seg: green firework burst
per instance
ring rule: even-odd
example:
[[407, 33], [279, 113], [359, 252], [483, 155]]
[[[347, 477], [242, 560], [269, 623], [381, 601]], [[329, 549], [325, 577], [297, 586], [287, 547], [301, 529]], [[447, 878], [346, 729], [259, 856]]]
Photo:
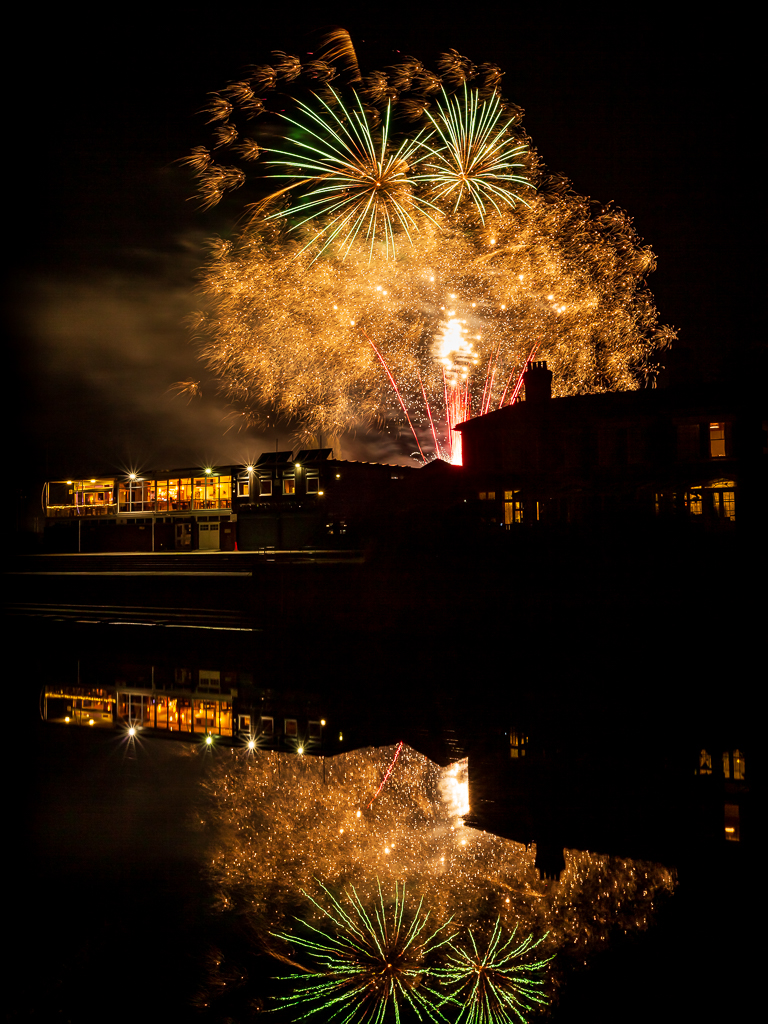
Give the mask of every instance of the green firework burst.
[[335, 102], [333, 107], [320, 97], [316, 97], [321, 107], [319, 111], [300, 101], [296, 104], [306, 120], [302, 123], [284, 115], [282, 119], [299, 131], [301, 135], [285, 139], [290, 148], [269, 150], [279, 159], [271, 158], [266, 164], [285, 168], [284, 172], [270, 175], [292, 181], [287, 190], [296, 190], [297, 201], [287, 209], [271, 214], [271, 218], [296, 218], [295, 229], [311, 222], [316, 230], [309, 244], [322, 240], [321, 252], [337, 238], [348, 252], [352, 243], [361, 233], [373, 244], [383, 238], [388, 253], [395, 251], [395, 232], [398, 227], [410, 238], [412, 231], [418, 229], [418, 218], [430, 215], [431, 203], [417, 194], [408, 173], [416, 162], [424, 133], [404, 140], [395, 148], [390, 142], [390, 107], [388, 107], [377, 138], [373, 134], [369, 118], [357, 93], [354, 106], [346, 107], [338, 93], [330, 89]]
[[468, 932], [469, 941], [462, 946], [453, 940], [449, 944], [444, 967], [437, 971], [453, 1002], [462, 1006], [455, 1024], [518, 1024], [525, 1021], [524, 1013], [548, 1002], [542, 990], [544, 985], [543, 969], [553, 958], [532, 959], [529, 955], [546, 938], [546, 934], [536, 941], [530, 936], [516, 941], [517, 925], [505, 941], [501, 922], [497, 919], [487, 943], [479, 947], [471, 928]]
[[454, 214], [464, 198], [473, 202], [484, 224], [488, 204], [500, 213], [502, 207], [514, 207], [518, 201], [526, 203], [521, 194], [522, 189], [534, 187], [519, 172], [524, 165], [518, 159], [528, 147], [517, 142], [509, 133], [511, 121], [504, 118], [501, 101], [497, 95], [482, 102], [476, 89], [468, 90], [465, 85], [463, 97], [443, 95], [443, 102], [437, 106], [437, 116], [427, 115], [439, 140], [439, 146], [429, 149], [433, 159], [425, 163], [424, 171], [419, 174], [419, 180], [430, 183], [435, 202], [452, 201]]
[[303, 1011], [294, 1021], [322, 1014], [323, 1021], [339, 1021], [344, 1024], [381, 1024], [390, 1016], [399, 1022], [403, 1010], [410, 1009], [420, 1021], [446, 1022], [439, 1006], [452, 1000], [431, 987], [431, 963], [434, 952], [451, 941], [442, 934], [450, 921], [434, 930], [429, 929], [429, 912], [422, 911], [423, 899], [412, 912], [406, 906], [405, 887], [396, 883], [394, 899], [386, 902], [380, 884], [378, 899], [371, 910], [366, 908], [354, 886], [346, 889], [346, 906], [322, 885], [330, 905], [325, 906], [308, 897], [325, 920], [323, 928], [304, 920], [303, 925], [314, 934], [310, 939], [296, 934], [273, 933], [304, 952], [311, 963], [303, 972], [287, 976], [294, 990], [278, 999], [277, 1005]]

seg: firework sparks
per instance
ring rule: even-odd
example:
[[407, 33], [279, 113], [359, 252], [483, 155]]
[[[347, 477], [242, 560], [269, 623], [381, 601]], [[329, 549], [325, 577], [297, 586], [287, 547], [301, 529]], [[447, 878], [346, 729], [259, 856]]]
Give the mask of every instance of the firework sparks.
[[468, 929], [469, 942], [462, 945], [454, 939], [450, 944], [445, 966], [438, 972], [455, 1000], [462, 1008], [455, 1024], [517, 1024], [526, 1021], [522, 1014], [548, 1002], [542, 991], [544, 986], [543, 969], [554, 958], [531, 959], [529, 954], [546, 939], [546, 935], [535, 941], [532, 936], [516, 941], [517, 925], [504, 941], [505, 931], [498, 917], [487, 942], [479, 948], [472, 929]]
[[[465, 197], [474, 203], [484, 224], [488, 204], [500, 214], [504, 206], [515, 206], [518, 201], [525, 202], [521, 195], [522, 189], [534, 187], [523, 175], [510, 173], [525, 166], [518, 158], [526, 151], [526, 146], [517, 142], [509, 133], [512, 119], [504, 119], [500, 97], [494, 96], [484, 103], [476, 90], [467, 90], [465, 85], [463, 98], [445, 96], [436, 117], [426, 112], [442, 145], [430, 149], [433, 160], [426, 162], [419, 179], [432, 183], [435, 201], [452, 200], [454, 214]], [[518, 191], [510, 191], [513, 185]]]
[[398, 747], [362, 750], [323, 759], [260, 751], [236, 752], [215, 767], [207, 781], [209, 802], [201, 817], [211, 830], [209, 877], [222, 908], [238, 907], [262, 934], [285, 929], [285, 918], [293, 914], [298, 891], [317, 895], [317, 879], [336, 893], [352, 885], [366, 907], [377, 903], [380, 883], [386, 894], [402, 883], [430, 909], [430, 926], [435, 928], [453, 919], [455, 927], [468, 927], [499, 916], [505, 929], [518, 922], [521, 934], [547, 935], [546, 956], [561, 948], [585, 953], [601, 946], [614, 929], [631, 930], [648, 924], [660, 899], [674, 888], [673, 874], [659, 865], [566, 850], [566, 867], [558, 883], [541, 880], [535, 868], [536, 850], [462, 825], [467, 809], [466, 763], [441, 768], [404, 744], [388, 781], [369, 810], [367, 805], [393, 761]]
[[371, 257], [377, 244], [383, 236], [386, 256], [395, 253], [396, 227], [400, 227], [408, 238], [419, 226], [416, 215], [427, 213], [428, 202], [414, 193], [406, 174], [420, 146], [421, 136], [404, 140], [394, 152], [389, 151], [390, 107], [386, 112], [378, 143], [372, 135], [370, 121], [358, 96], [356, 109], [345, 109], [337, 92], [330, 90], [335, 106], [317, 96], [321, 109], [318, 113], [302, 101], [298, 105], [308, 124], [303, 124], [287, 116], [283, 119], [301, 131], [304, 138], [291, 139], [294, 148], [285, 150], [273, 148], [269, 151], [283, 159], [268, 159], [267, 165], [285, 167], [288, 173], [274, 173], [271, 177], [291, 179], [290, 189], [301, 189], [297, 203], [287, 209], [270, 214], [268, 218], [290, 218], [295, 221], [290, 230], [297, 230], [312, 221], [317, 226], [306, 243], [306, 249], [322, 238], [322, 244], [314, 255], [316, 260], [334, 240], [340, 240], [344, 256], [361, 232], [370, 242]]
[[442, 934], [448, 923], [429, 930], [429, 912], [423, 912], [423, 898], [412, 912], [408, 910], [404, 887], [395, 882], [394, 899], [386, 905], [381, 885], [372, 911], [366, 907], [354, 887], [347, 888], [345, 905], [321, 884], [328, 905], [307, 896], [320, 915], [324, 928], [305, 920], [304, 925], [313, 937], [307, 938], [295, 933], [273, 933], [276, 937], [305, 952], [314, 966], [287, 977], [293, 986], [292, 994], [279, 998], [278, 1003], [304, 1011], [303, 1018], [322, 1013], [325, 1021], [341, 1017], [350, 1024], [367, 1021], [380, 1024], [391, 1010], [399, 1021], [401, 1009], [409, 1005], [422, 1020], [422, 1011], [432, 1022], [445, 1021], [436, 1004], [444, 1000], [429, 984], [428, 961], [440, 947], [450, 940]]
[[[206, 109], [213, 138], [185, 160], [198, 177], [203, 205], [210, 206], [248, 179], [264, 191], [236, 242], [216, 245], [200, 280], [209, 307], [196, 326], [203, 359], [246, 420], [257, 425], [282, 419], [301, 443], [312, 444], [319, 434], [338, 437], [361, 428], [412, 432], [423, 458], [441, 457], [461, 461], [455, 424], [518, 399], [520, 375], [532, 351], [554, 371], [554, 395], [633, 389], [654, 378], [658, 354], [674, 335], [660, 324], [646, 280], [655, 260], [622, 211], [594, 204], [548, 172], [520, 128], [521, 114], [499, 96], [500, 69], [471, 62], [452, 51], [438, 62], [438, 76], [410, 57], [387, 71], [361, 75], [348, 35], [338, 32], [308, 64], [279, 51], [272, 65], [258, 65], [250, 77], [214, 94]], [[433, 354], [448, 332], [464, 339], [443, 356]], [[268, 180], [277, 174], [287, 183], [275, 194]], [[213, 154], [224, 153], [246, 164], [219, 163]]]

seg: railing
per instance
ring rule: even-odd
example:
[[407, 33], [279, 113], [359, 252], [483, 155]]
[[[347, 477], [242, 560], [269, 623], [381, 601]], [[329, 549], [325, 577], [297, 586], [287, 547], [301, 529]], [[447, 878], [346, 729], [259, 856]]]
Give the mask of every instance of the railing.
[[49, 517], [75, 517], [107, 515], [113, 515], [117, 513], [117, 503], [108, 503], [110, 504], [96, 505], [58, 506], [47, 505], [45, 514]]
[[230, 499], [221, 499], [220, 501], [206, 500], [199, 500], [183, 502], [173, 501], [146, 501], [124, 502], [118, 507], [117, 502], [100, 505], [88, 505], [46, 506], [46, 516], [51, 517], [84, 517], [110, 515], [139, 515], [164, 512], [177, 513], [205, 510], [231, 510], [232, 504]]

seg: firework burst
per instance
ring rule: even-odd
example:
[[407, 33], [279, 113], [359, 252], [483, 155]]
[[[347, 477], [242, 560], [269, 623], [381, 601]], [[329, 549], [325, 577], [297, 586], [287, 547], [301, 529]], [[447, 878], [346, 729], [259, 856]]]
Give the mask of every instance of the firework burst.
[[474, 203], [484, 224], [488, 204], [501, 214], [504, 207], [515, 206], [518, 201], [525, 202], [521, 194], [524, 189], [533, 189], [532, 183], [522, 175], [509, 172], [522, 169], [525, 165], [519, 159], [527, 148], [509, 133], [513, 120], [504, 117], [501, 101], [498, 96], [482, 102], [477, 90], [467, 90], [465, 85], [462, 98], [444, 96], [436, 117], [427, 113], [440, 145], [430, 150], [433, 159], [426, 162], [419, 179], [431, 183], [434, 201], [451, 201], [454, 215], [465, 198]]
[[441, 1022], [446, 1020], [437, 1007], [445, 999], [430, 987], [428, 962], [436, 950], [449, 941], [442, 933], [447, 923], [433, 930], [429, 929], [429, 913], [422, 912], [423, 898], [413, 912], [408, 911], [404, 887], [395, 882], [393, 899], [387, 907], [380, 884], [377, 903], [370, 911], [352, 886], [346, 890], [346, 906], [321, 884], [329, 905], [325, 906], [307, 896], [321, 917], [324, 928], [304, 920], [303, 925], [313, 935], [309, 939], [293, 933], [272, 934], [304, 952], [314, 965], [287, 977], [293, 986], [292, 994], [279, 998], [279, 1004], [303, 1010], [302, 1019], [320, 1013], [329, 1021], [342, 1017], [347, 1024], [380, 1024], [390, 1012], [399, 1020], [401, 1011], [408, 1006], [418, 1018]]
[[[283, 159], [268, 159], [267, 165], [285, 167], [287, 171], [271, 175], [292, 180], [283, 193], [293, 189], [299, 190], [298, 201], [286, 209], [268, 215], [268, 219], [283, 218], [292, 220], [291, 230], [297, 230], [311, 222], [315, 226], [304, 246], [309, 248], [320, 242], [313, 258], [317, 259], [334, 240], [339, 240], [344, 257], [359, 234], [363, 234], [370, 243], [371, 257], [377, 244], [383, 238], [386, 256], [395, 254], [396, 229], [400, 227], [409, 240], [419, 225], [418, 217], [428, 216], [429, 203], [415, 193], [406, 175], [420, 150], [421, 137], [403, 140], [395, 150], [390, 149], [390, 107], [386, 112], [378, 142], [373, 136], [369, 119], [358, 96], [355, 108], [346, 109], [336, 91], [330, 90], [336, 107], [317, 96], [320, 112], [300, 101], [298, 105], [305, 118], [305, 125], [285, 116], [285, 121], [299, 129], [302, 136], [291, 140], [292, 149], [273, 148], [269, 151]], [[278, 196], [268, 197], [267, 204]]]
[[[674, 335], [661, 325], [646, 281], [656, 262], [624, 212], [575, 194], [566, 180], [549, 174], [521, 127], [522, 113], [499, 96], [501, 71], [493, 65], [476, 65], [452, 51], [438, 61], [438, 75], [411, 57], [385, 71], [361, 74], [349, 36], [338, 32], [309, 63], [283, 53], [212, 97], [205, 111], [213, 138], [185, 160], [197, 177], [203, 205], [209, 206], [246, 182], [262, 196], [248, 205], [245, 226], [233, 243], [216, 244], [200, 279], [208, 310], [196, 322], [201, 355], [228, 397], [254, 426], [283, 421], [302, 445], [364, 429], [384, 430], [422, 455], [460, 461], [456, 423], [516, 400], [523, 368], [534, 354], [553, 370], [555, 395], [634, 389], [654, 379], [659, 353]], [[467, 349], [454, 348], [454, 361], [437, 352], [450, 324], [460, 323]], [[274, 177], [286, 183], [274, 192]]]
[[535, 941], [531, 935], [522, 940], [516, 940], [517, 924], [504, 942], [504, 930], [498, 918], [486, 943], [479, 947], [471, 928], [467, 931], [469, 942], [462, 945], [452, 940], [443, 968], [439, 972], [454, 1001], [462, 1007], [455, 1024], [518, 1024], [525, 1021], [524, 1013], [548, 1002], [543, 993], [544, 980], [541, 975], [544, 968], [554, 958], [532, 959], [529, 954], [544, 941], [546, 935]]

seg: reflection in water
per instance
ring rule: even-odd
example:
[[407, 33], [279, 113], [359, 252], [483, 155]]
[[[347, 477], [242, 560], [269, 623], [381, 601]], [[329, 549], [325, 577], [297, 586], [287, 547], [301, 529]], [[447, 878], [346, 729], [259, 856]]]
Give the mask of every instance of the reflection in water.
[[366, 906], [351, 885], [339, 900], [323, 885], [324, 902], [309, 899], [320, 916], [319, 926], [308, 922], [287, 934], [274, 933], [302, 956], [301, 970], [285, 979], [292, 987], [291, 994], [278, 997], [277, 1002], [310, 1016], [332, 1007], [350, 1023], [385, 1019], [388, 1012], [398, 1021], [404, 1009], [411, 1008], [421, 1020], [421, 1009], [430, 1020], [454, 1020], [457, 1010], [470, 1009], [465, 1024], [491, 1024], [510, 1020], [508, 1009], [520, 1020], [521, 1012], [544, 1004], [542, 970], [553, 957], [537, 959], [529, 954], [543, 941], [506, 932], [498, 918], [487, 941], [478, 943], [471, 928], [465, 932], [455, 929], [451, 920], [433, 928], [423, 898], [413, 897], [409, 905], [405, 884], [395, 883], [394, 893], [385, 893], [381, 886], [373, 906]]
[[627, 930], [647, 927], [660, 900], [674, 890], [674, 873], [660, 865], [569, 850], [565, 854], [565, 869], [558, 881], [543, 881], [534, 867], [535, 849], [463, 825], [461, 813], [466, 811], [466, 775], [462, 764], [444, 769], [405, 745], [392, 768], [398, 748], [369, 748], [326, 758], [310, 758], [268, 751], [236, 751], [214, 767], [207, 780], [207, 804], [199, 819], [209, 830], [211, 843], [208, 872], [221, 909], [233, 909], [248, 920], [262, 951], [295, 964], [296, 953], [289, 940], [274, 936], [291, 934], [297, 912], [312, 925], [321, 926], [323, 885], [338, 898], [352, 886], [363, 907], [375, 907], [380, 888], [391, 893], [401, 883], [429, 915], [430, 930], [445, 925], [462, 932], [471, 927], [482, 937], [498, 919], [502, 933], [544, 938], [540, 951], [542, 958], [564, 951], [581, 959], [604, 944], [616, 929]]
[[287, 934], [273, 933], [285, 941], [289, 950], [296, 950], [301, 958], [300, 971], [285, 978], [293, 990], [287, 995], [279, 996], [276, 1001], [307, 1017], [332, 1007], [348, 1021], [379, 1020], [390, 1010], [398, 1020], [402, 1009], [410, 1007], [434, 1020], [433, 1012], [443, 1000], [443, 995], [436, 987], [438, 955], [450, 940], [445, 924], [436, 928], [430, 926], [430, 912], [423, 909], [423, 901], [408, 902], [405, 887], [395, 883], [394, 894], [379, 889], [378, 899], [373, 906], [366, 906], [353, 887], [349, 887], [340, 901], [323, 885], [324, 902], [311, 900], [313, 910], [319, 913], [319, 925], [308, 922]]

